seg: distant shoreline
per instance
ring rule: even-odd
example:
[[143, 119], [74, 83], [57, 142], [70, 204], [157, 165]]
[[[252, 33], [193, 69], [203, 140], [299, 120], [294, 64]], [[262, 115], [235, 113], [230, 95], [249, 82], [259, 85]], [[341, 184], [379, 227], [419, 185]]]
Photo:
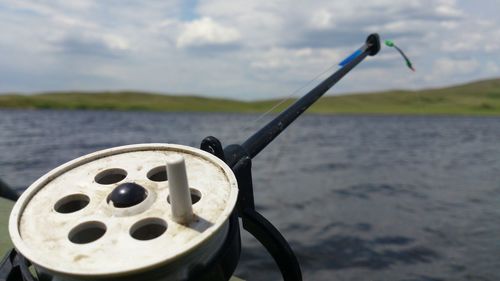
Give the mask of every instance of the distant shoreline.
[[[322, 98], [308, 110], [308, 113], [329, 114], [411, 115], [454, 115], [477, 116], [500, 116], [500, 79], [492, 79], [444, 88], [414, 91], [406, 91], [400, 90], [372, 93], [355, 94], [338, 96], [327, 96]], [[131, 111], [184, 112], [217, 112], [240, 113], [259, 113], [267, 111], [280, 100], [255, 101], [249, 102], [216, 98], [208, 98], [193, 96], [179, 96], [165, 95], [126, 91], [128, 92], [70, 92], [46, 93], [30, 95], [20, 95], [14, 94], [0, 95], [0, 109], [54, 109], [77, 110], [108, 110]], [[294, 101], [290, 100], [273, 111], [278, 113]]]

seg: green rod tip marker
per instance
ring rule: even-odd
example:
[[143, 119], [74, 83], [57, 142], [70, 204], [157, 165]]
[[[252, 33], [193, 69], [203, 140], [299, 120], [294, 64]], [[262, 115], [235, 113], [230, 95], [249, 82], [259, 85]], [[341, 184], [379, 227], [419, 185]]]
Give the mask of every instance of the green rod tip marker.
[[386, 40], [384, 41], [386, 46], [390, 47], [394, 47], [394, 42], [390, 40]]
[[404, 52], [397, 46], [396, 45], [392, 40], [385, 40], [384, 42], [386, 46], [395, 48], [401, 55], [404, 59], [408, 68], [414, 72], [415, 72], [415, 70], [411, 62]]

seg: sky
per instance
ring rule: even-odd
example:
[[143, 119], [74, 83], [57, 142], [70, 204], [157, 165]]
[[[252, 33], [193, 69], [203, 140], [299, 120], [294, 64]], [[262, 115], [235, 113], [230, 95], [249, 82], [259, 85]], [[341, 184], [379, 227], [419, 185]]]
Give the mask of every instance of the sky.
[[409, 71], [396, 50], [384, 47], [377, 56], [368, 58], [328, 92], [332, 95], [392, 89], [418, 89], [443, 86], [500, 76], [500, 18], [496, 15], [500, 9], [500, 0], [370, 0], [315, 0], [311, 1], [253, 0], [198, 0], [158, 1], [108, 0], [104, 1], [62, 0], [44, 1], [0, 0], [0, 93], [29, 93], [49, 91], [68, 91], [135, 90], [162, 93], [185, 94], [247, 100], [268, 99], [286, 96], [300, 88], [299, 95], [314, 85], [307, 82], [332, 66], [334, 71], [341, 60], [363, 44], [369, 33], [378, 32], [382, 39], [391, 39], [404, 50], [414, 63], [415, 73]]

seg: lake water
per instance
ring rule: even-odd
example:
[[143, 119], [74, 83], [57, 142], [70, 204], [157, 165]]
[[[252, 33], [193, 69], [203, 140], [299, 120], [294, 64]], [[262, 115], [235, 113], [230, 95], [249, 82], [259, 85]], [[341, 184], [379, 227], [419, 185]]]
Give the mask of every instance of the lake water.
[[[305, 280], [400, 280], [404, 281], [459, 280], [500, 280], [500, 118], [430, 117], [317, 116], [303, 116], [255, 158], [253, 164], [254, 186], [257, 208], [280, 229], [298, 256]], [[201, 140], [208, 135], [216, 136], [226, 145], [243, 141], [263, 123], [255, 121], [257, 115], [83, 111], [22, 111], [0, 110], [0, 179], [19, 189], [23, 189], [52, 168], [84, 154], [119, 145], [150, 142], [170, 142], [198, 147]], [[248, 280], [280, 280], [280, 276], [272, 260], [259, 244], [248, 235], [244, 235], [242, 257], [236, 274]]]

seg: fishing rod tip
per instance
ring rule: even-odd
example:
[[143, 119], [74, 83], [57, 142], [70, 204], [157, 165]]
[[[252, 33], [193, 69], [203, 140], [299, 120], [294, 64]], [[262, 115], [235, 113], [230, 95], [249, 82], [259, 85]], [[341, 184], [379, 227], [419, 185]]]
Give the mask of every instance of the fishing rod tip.
[[373, 33], [368, 36], [366, 40], [366, 43], [369, 47], [369, 53], [367, 53], [371, 56], [374, 56], [379, 52], [381, 48], [380, 37], [377, 33]]

